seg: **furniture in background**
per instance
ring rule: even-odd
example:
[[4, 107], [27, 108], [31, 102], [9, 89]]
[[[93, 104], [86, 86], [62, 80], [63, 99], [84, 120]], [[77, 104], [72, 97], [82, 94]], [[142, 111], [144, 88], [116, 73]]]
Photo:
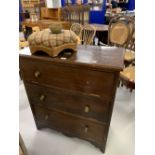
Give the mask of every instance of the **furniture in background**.
[[127, 44], [125, 48], [126, 49], [125, 52], [124, 59], [125, 67], [121, 73], [120, 71], [120, 78], [121, 86], [125, 85], [129, 90], [130, 88], [130, 91], [131, 93], [133, 89], [135, 89], [135, 62], [134, 63], [135, 59], [135, 19], [134, 17], [130, 18], [132, 19], [130, 24], [130, 28], [131, 34], [128, 40]]
[[37, 128], [40, 129], [46, 127], [51, 128], [71, 136], [79, 137], [92, 143], [98, 147], [104, 152], [106, 144], [114, 103], [117, 85], [119, 77], [119, 72], [123, 69], [124, 55], [123, 49], [111, 47], [107, 48], [96, 46], [89, 46], [79, 45], [77, 48], [77, 52], [75, 52], [69, 57], [65, 59], [61, 56], [54, 58], [32, 55], [20, 55], [20, 69], [30, 103], [30, 105]]
[[70, 30], [72, 30], [80, 39], [81, 37], [83, 28], [81, 24], [77, 23], [73, 23], [70, 28]]
[[132, 27], [132, 33], [129, 39], [126, 49], [125, 56], [124, 61], [125, 59], [125, 66], [127, 66], [131, 64], [132, 63], [134, 63], [135, 59], [135, 18], [133, 18]]
[[46, 20], [39, 20], [35, 22], [29, 21], [23, 21], [22, 23], [23, 29], [26, 29], [24, 30], [26, 41], [28, 37], [33, 31], [32, 32], [32, 28], [37, 26], [37, 28], [38, 26], [40, 30], [44, 29], [49, 28], [49, 27], [51, 24], [56, 22], [57, 23], [61, 23], [64, 30], [65, 29], [70, 29], [71, 24], [65, 21], [60, 21]]
[[82, 35], [82, 41], [81, 39], [82, 43], [82, 44], [86, 45], [90, 45], [94, 43], [93, 42], [96, 32], [96, 29], [92, 26], [88, 24], [87, 24], [83, 26]]
[[79, 23], [83, 25], [87, 23], [89, 23], [89, 15], [90, 7], [87, 5], [72, 5], [70, 6], [66, 6], [62, 8], [62, 20], [67, 21], [71, 23]]
[[126, 48], [128, 44], [128, 42], [130, 38], [133, 33], [133, 23], [131, 18], [126, 16], [119, 16], [112, 18], [112, 19], [109, 24], [108, 37], [108, 45], [113, 46], [123, 47]]
[[89, 24], [94, 27], [96, 31], [96, 33], [95, 37], [99, 38], [98, 39], [98, 45], [101, 45], [101, 43], [106, 44], [108, 43], [108, 25], [102, 24]]
[[38, 5], [40, 2], [40, 0], [21, 0], [23, 12], [27, 12], [25, 11], [31, 12], [35, 12], [35, 5]]
[[41, 18], [41, 9], [42, 7], [46, 7], [46, 5], [45, 1], [40, 1], [40, 3], [34, 5], [35, 12], [38, 16], [40, 20]]
[[125, 48], [126, 50], [124, 58], [125, 64], [125, 66], [127, 66], [134, 62], [135, 58], [135, 25], [135, 20], [134, 16], [132, 17], [122, 16], [119, 16], [115, 17], [110, 21], [108, 33], [108, 45], [112, 46], [116, 46]]
[[131, 93], [134, 88], [135, 90], [135, 66], [131, 65], [129, 66], [125, 68], [124, 68], [122, 72], [120, 72], [120, 76], [121, 86], [125, 85], [129, 90], [130, 88], [130, 91]]
[[41, 7], [41, 19], [47, 19], [56, 20], [60, 21], [61, 19], [61, 8], [51, 8]]
[[134, 12], [124, 11], [123, 11], [119, 13], [114, 13], [110, 11], [109, 13], [108, 9], [105, 15], [106, 20], [105, 24], [109, 24], [112, 18], [114, 18], [118, 16], [124, 16], [131, 17], [131, 18], [135, 16], [135, 13]]
[[71, 27], [70, 23], [69, 23], [65, 21], [60, 21], [46, 20], [39, 20], [35, 22], [29, 21], [23, 21], [22, 24], [23, 26], [32, 28], [33, 27], [38, 26], [41, 30], [49, 27], [49, 25], [51, 25], [53, 23], [61, 23], [64, 30], [65, 29], [70, 29], [70, 25]]

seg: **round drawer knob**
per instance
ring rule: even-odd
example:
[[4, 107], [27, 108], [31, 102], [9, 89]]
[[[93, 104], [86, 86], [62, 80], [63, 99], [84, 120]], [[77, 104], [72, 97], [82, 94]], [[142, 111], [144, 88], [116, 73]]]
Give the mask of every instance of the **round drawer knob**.
[[45, 117], [45, 120], [48, 120], [49, 116], [47, 114]]
[[90, 111], [90, 107], [89, 106], [85, 106], [84, 110], [86, 114], [87, 113]]
[[40, 101], [44, 101], [45, 100], [45, 96], [43, 95], [40, 96]]
[[84, 130], [86, 134], [88, 131], [88, 126], [85, 126], [85, 130]]
[[36, 71], [34, 74], [37, 79], [41, 74], [39, 71]]

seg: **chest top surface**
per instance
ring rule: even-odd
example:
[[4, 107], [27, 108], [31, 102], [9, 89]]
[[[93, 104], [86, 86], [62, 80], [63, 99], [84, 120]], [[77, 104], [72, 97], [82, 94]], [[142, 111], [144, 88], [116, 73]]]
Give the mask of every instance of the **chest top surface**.
[[63, 59], [59, 57], [54, 58], [42, 56], [38, 56], [32, 55], [28, 51], [25, 55], [22, 51], [21, 49], [20, 54], [20, 60], [24, 58], [28, 58], [29, 60], [33, 59], [40, 61], [45, 61], [50, 62], [54, 64], [58, 64], [57, 63], [65, 65], [77, 65], [83, 67], [90, 67], [96, 69], [101, 69], [99, 70], [105, 69], [109, 69], [117, 71], [121, 71], [123, 69], [124, 61], [124, 50], [123, 48], [113, 47], [90, 46], [78, 45], [77, 48], [77, 52], [74, 52], [71, 57], [67, 58], [68, 59]]

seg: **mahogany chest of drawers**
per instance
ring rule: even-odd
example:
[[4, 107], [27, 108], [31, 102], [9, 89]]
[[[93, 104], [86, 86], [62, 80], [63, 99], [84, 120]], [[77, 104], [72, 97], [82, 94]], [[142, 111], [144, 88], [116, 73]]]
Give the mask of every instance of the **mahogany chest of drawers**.
[[119, 72], [123, 69], [124, 53], [123, 49], [119, 48], [111, 47], [83, 46], [77, 46], [77, 52], [67, 59], [60, 58], [62, 57], [52, 58], [43, 56], [29, 55], [20, 55], [20, 69], [34, 118], [38, 129], [45, 127], [48, 127], [56, 130], [68, 135], [78, 137], [87, 140], [97, 146], [104, 152], [113, 108], [116, 90], [119, 77]]

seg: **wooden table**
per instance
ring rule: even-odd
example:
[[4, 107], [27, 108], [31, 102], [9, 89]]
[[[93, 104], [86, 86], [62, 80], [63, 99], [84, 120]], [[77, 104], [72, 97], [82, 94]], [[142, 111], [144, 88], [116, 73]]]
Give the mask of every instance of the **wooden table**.
[[63, 21], [49, 20], [40, 20], [33, 22], [29, 20], [24, 21], [22, 22], [22, 26], [24, 26], [26, 30], [25, 33], [25, 37], [28, 38], [26, 37], [32, 33], [32, 27], [38, 26], [41, 30], [49, 27], [49, 25], [51, 25], [53, 23], [61, 23], [64, 30], [65, 29], [70, 29], [70, 25], [71, 26], [69, 22]]
[[102, 24], [89, 24], [92, 26], [96, 29], [96, 36], [98, 39], [98, 45], [100, 45], [100, 41], [105, 43], [106, 44], [107, 44], [108, 36], [108, 25]]
[[39, 26], [40, 29], [44, 29], [49, 27], [50, 24], [55, 23], [61, 23], [63, 27], [63, 29], [70, 29], [70, 23], [65, 21], [61, 21], [51, 20], [39, 20], [35, 22], [34, 22], [27, 20], [28, 21], [24, 21], [23, 20], [22, 25], [27, 27], [31, 27], [31, 28], [35, 26]]
[[95, 28], [97, 32], [108, 31], [108, 25], [102, 24], [89, 24], [94, 27], [95, 27]]

